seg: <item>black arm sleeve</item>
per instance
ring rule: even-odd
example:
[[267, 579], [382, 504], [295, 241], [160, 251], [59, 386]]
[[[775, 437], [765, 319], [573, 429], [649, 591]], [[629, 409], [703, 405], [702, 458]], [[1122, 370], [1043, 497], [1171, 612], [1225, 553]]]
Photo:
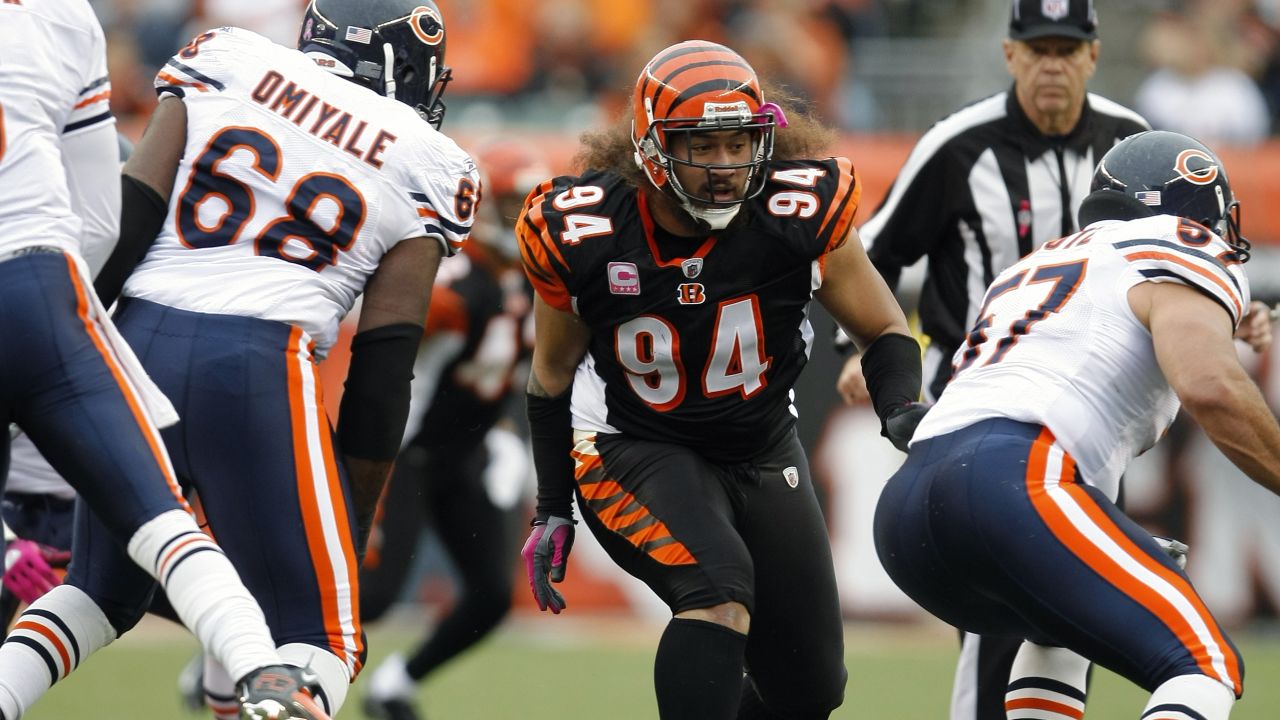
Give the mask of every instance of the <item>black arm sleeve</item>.
[[343, 454], [369, 460], [393, 460], [398, 452], [409, 411], [412, 372], [423, 328], [413, 323], [400, 323], [376, 328], [359, 333], [352, 339], [351, 358], [340, 408], [337, 433]]
[[104, 305], [109, 307], [119, 295], [126, 280], [154, 242], [163, 224], [168, 208], [167, 202], [150, 186], [126, 174], [121, 174], [122, 199], [119, 240], [94, 282], [95, 291]]
[[572, 441], [571, 390], [551, 399], [526, 393], [527, 415], [529, 421], [533, 459], [537, 478], [537, 499], [536, 512], [539, 517], [556, 516], [572, 520], [572, 500], [574, 484], [574, 465], [571, 455]]
[[914, 338], [901, 334], [891, 333], [882, 335], [870, 344], [862, 356], [861, 363], [871, 401], [877, 415], [883, 422], [891, 410], [914, 403], [919, 399], [922, 380], [922, 368], [920, 347]]

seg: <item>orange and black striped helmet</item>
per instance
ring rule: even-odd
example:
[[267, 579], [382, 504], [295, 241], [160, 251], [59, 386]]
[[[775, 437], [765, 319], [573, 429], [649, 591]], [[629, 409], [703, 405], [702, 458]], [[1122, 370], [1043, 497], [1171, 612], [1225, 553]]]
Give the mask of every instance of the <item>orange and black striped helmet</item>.
[[[744, 200], [759, 194], [764, 182], [764, 167], [772, 156], [775, 127], [785, 127], [785, 119], [779, 106], [765, 101], [756, 73], [744, 58], [729, 48], [709, 41], [691, 40], [673, 45], [659, 52], [648, 62], [637, 79], [633, 96], [634, 112], [632, 134], [638, 163], [654, 186], [660, 189], [669, 188], [689, 210], [696, 199], [685, 192], [671, 170], [673, 163], [710, 169], [750, 169]], [[672, 133], [734, 130], [742, 128], [758, 131], [751, 160], [746, 163], [729, 166], [707, 165], [671, 154], [669, 141]]]

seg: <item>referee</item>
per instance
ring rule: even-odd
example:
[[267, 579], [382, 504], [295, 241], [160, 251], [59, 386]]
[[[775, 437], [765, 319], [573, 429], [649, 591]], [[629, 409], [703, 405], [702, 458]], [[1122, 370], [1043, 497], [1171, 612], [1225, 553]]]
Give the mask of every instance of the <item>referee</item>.
[[[871, 260], [891, 288], [896, 288], [902, 269], [927, 257], [927, 270], [919, 305], [920, 328], [929, 340], [924, 358], [924, 393], [926, 401], [936, 400], [951, 376], [951, 358], [974, 323], [987, 287], [998, 273], [1047, 241], [1076, 232], [1076, 211], [1087, 193], [1096, 163], [1119, 140], [1150, 127], [1137, 113], [1085, 89], [1098, 61], [1097, 18], [1093, 0], [1014, 0], [1003, 52], [1013, 87], [967, 105], [934, 125], [916, 144], [881, 206], [859, 230]], [[953, 690], [950, 720], [1003, 720], [1011, 666], [1021, 641], [965, 635]], [[860, 402], [866, 394], [857, 356], [847, 361], [837, 386], [848, 403]]]

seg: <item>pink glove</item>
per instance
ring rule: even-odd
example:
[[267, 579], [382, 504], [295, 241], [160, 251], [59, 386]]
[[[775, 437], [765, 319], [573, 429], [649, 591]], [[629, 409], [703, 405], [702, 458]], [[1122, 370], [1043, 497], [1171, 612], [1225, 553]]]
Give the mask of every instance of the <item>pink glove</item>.
[[574, 540], [574, 524], [572, 520], [556, 516], [548, 516], [534, 521], [533, 529], [522, 550], [533, 595], [540, 610], [549, 610], [558, 615], [567, 605], [562, 595], [549, 584], [562, 582], [565, 577], [568, 556]]
[[51, 565], [65, 566], [69, 562], [70, 553], [45, 547], [31, 540], [19, 539], [8, 544], [4, 557], [5, 569], [2, 580], [4, 587], [25, 603], [29, 604], [60, 583], [60, 579], [53, 571]]

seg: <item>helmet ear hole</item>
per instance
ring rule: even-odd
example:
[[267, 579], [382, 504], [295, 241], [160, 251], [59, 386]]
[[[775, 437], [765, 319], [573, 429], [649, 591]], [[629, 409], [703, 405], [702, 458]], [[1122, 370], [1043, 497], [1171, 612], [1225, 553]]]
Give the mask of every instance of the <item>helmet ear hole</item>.
[[658, 152], [656, 143], [652, 137], [646, 136], [641, 143], [641, 151], [645, 158], [650, 160], [659, 161], [660, 154]]

